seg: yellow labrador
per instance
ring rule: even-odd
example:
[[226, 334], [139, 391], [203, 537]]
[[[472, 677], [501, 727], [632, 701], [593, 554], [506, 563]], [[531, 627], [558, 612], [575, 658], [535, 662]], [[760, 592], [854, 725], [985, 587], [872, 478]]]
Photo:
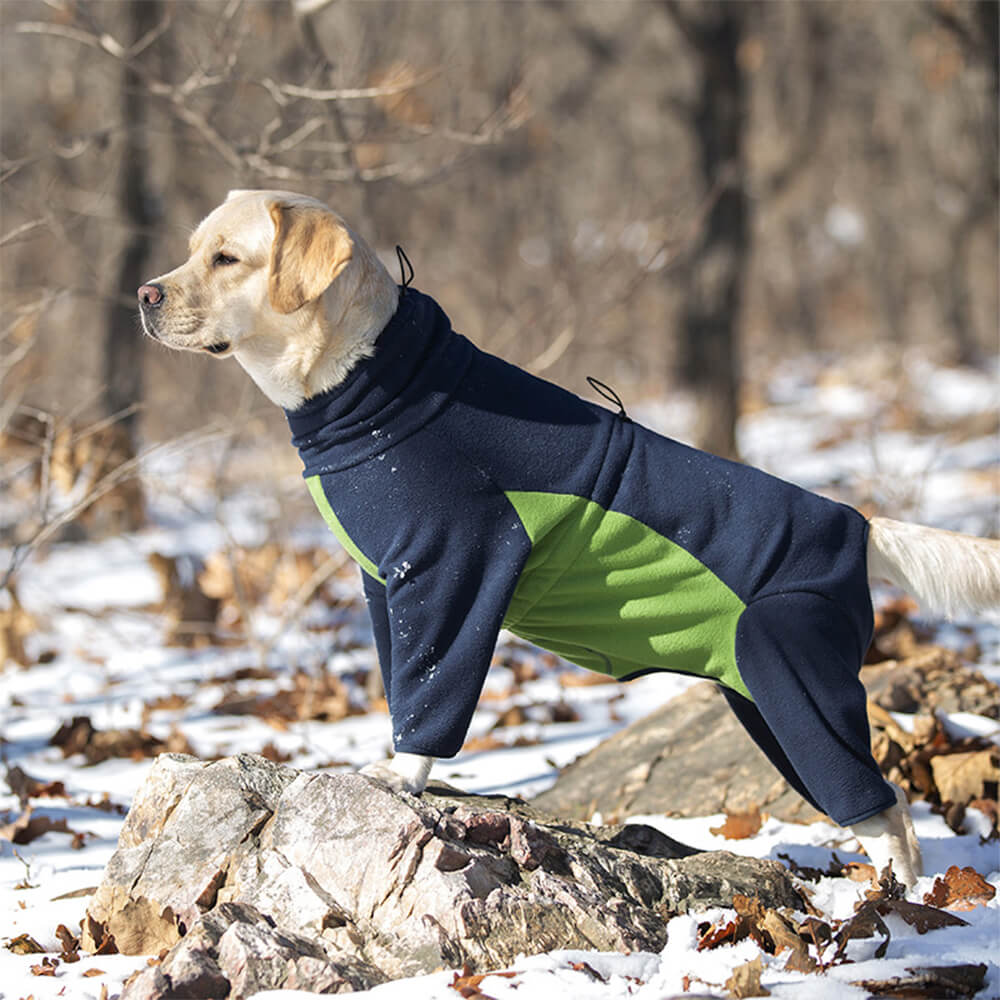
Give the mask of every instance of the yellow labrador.
[[[370, 247], [333, 211], [310, 197], [279, 191], [235, 191], [200, 224], [190, 240], [190, 258], [179, 267], [142, 286], [138, 292], [143, 327], [147, 334], [170, 348], [203, 352], [220, 358], [232, 355], [273, 402], [289, 411], [308, 410], [333, 389], [349, 382], [356, 370], [377, 361], [376, 343], [403, 307], [400, 290]], [[858, 561], [860, 574], [886, 579], [916, 596], [928, 610], [995, 609], [1000, 603], [1000, 543], [877, 518], [865, 526]], [[898, 877], [911, 886], [920, 872], [920, 853], [904, 798], [896, 789], [896, 804], [880, 803], [878, 812], [861, 812], [858, 822], [844, 818], [880, 871], [890, 860]], [[418, 795], [423, 790], [434, 758], [425, 752], [408, 752], [405, 740], [391, 762], [372, 765], [365, 772]], [[393, 569], [399, 580], [388, 581], [342, 531], [339, 535], [367, 572], [366, 582], [400, 587], [410, 565], [404, 561]], [[334, 531], [342, 528], [337, 515], [318, 492], [313, 495]], [[427, 714], [448, 713], [439, 700], [422, 705]], [[457, 497], [451, 515], [456, 528], [464, 512]], [[401, 733], [415, 716], [397, 720], [393, 709], [393, 725]], [[388, 638], [379, 648], [380, 662], [391, 653]], [[856, 679], [857, 663], [850, 683], [858, 687], [863, 718], [863, 691]], [[341, 476], [362, 475], [348, 464]], [[378, 391], [394, 383], [383, 374]], [[450, 459], [443, 455], [441, 475]]]

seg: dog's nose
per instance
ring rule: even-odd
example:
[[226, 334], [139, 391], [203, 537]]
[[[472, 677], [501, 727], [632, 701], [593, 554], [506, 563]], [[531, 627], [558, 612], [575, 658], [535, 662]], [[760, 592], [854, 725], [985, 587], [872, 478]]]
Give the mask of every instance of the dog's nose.
[[165, 292], [162, 286], [156, 283], [149, 283], [143, 285], [139, 288], [137, 293], [140, 305], [143, 309], [151, 309], [160, 307], [165, 299]]

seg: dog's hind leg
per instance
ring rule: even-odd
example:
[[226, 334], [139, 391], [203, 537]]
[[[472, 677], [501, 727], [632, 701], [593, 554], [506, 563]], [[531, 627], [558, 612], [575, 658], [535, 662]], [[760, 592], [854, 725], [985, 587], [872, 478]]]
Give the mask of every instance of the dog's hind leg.
[[[909, 812], [898, 801], [894, 788], [884, 779], [871, 753], [865, 689], [858, 678], [865, 639], [858, 627], [835, 603], [811, 593], [793, 593], [760, 599], [750, 604], [741, 618], [735, 639], [738, 670], [754, 701], [733, 707], [753, 738], [792, 785], [840, 825], [858, 830], [875, 851], [892, 860], [895, 873], [911, 885], [919, 867], [919, 846], [905, 827]], [[880, 857], [872, 861], [883, 866], [887, 861]], [[727, 695], [731, 704], [740, 696]]]

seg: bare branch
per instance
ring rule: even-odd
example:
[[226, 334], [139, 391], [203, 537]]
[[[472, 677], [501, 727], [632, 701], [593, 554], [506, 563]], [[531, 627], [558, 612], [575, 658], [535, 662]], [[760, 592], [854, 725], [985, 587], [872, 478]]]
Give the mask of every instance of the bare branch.
[[289, 97], [323, 102], [332, 101], [367, 100], [400, 94], [416, 88], [439, 75], [439, 70], [433, 70], [418, 76], [395, 83], [381, 86], [354, 88], [319, 89], [303, 87], [292, 84], [279, 84], [268, 77], [260, 82], [272, 95], [279, 104], [286, 104]]
[[16, 241], [37, 229], [46, 227], [49, 223], [44, 219], [36, 219], [25, 223], [0, 237], [0, 247]]
[[194, 431], [167, 442], [148, 448], [138, 455], [123, 462], [96, 482], [87, 494], [50, 519], [45, 520], [28, 540], [14, 546], [10, 554], [9, 563], [0, 580], [0, 590], [9, 587], [13, 578], [27, 559], [63, 526], [74, 520], [96, 502], [124, 481], [140, 473], [144, 464], [156, 455], [178, 453], [211, 441], [230, 437], [233, 432], [231, 425], [220, 425], [214, 428]]

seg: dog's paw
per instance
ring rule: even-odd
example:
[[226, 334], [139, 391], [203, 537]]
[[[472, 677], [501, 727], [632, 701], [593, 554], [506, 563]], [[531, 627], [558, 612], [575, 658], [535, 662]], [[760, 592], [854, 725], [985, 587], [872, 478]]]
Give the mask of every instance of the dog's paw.
[[420, 795], [426, 786], [428, 778], [434, 759], [412, 754], [398, 754], [390, 760], [374, 762], [362, 768], [359, 773], [385, 785], [397, 793], [405, 792], [415, 795]]
[[404, 776], [393, 770], [390, 761], [380, 761], [363, 766], [358, 772], [363, 776], [385, 785], [395, 792], [409, 792], [416, 794], [408, 785], [410, 784]]

